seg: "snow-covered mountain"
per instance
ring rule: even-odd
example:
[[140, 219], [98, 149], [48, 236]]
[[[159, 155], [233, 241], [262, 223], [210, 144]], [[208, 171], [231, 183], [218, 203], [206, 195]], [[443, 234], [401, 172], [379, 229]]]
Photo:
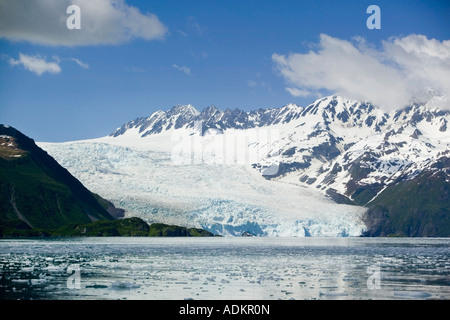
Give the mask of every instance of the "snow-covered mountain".
[[222, 111], [213, 106], [206, 108], [200, 112], [190, 105], [174, 107], [167, 111], [158, 111], [145, 118], [139, 118], [123, 125], [108, 137], [86, 141], [57, 144], [39, 144], [93, 191], [112, 200], [115, 205], [125, 208], [129, 215], [138, 215], [152, 222], [182, 223], [224, 234], [239, 234], [245, 230], [260, 235], [315, 235], [320, 236], [359, 235], [365, 228], [360, 218], [365, 209], [359, 206], [370, 204], [383, 190], [403, 180], [412, 179], [426, 169], [435, 168], [434, 164], [444, 156], [450, 157], [450, 112], [438, 110], [429, 105], [414, 105], [387, 113], [371, 105], [337, 96], [330, 96], [318, 100], [306, 107], [290, 104], [280, 108], [263, 109], [247, 112], [238, 109]]
[[180, 105], [172, 107], [168, 112], [160, 111], [154, 112], [151, 116], [136, 119], [125, 124], [116, 130], [109, 136], [116, 137], [127, 134], [130, 129], [138, 129], [141, 137], [158, 134], [173, 129], [190, 128], [194, 128], [196, 122], [202, 122], [202, 134], [210, 129], [218, 130], [222, 132], [228, 129], [245, 129], [268, 126], [279, 123], [286, 123], [300, 116], [302, 108], [294, 104], [290, 104], [281, 108], [261, 109], [255, 111], [247, 112], [237, 109], [231, 110], [227, 108], [224, 112], [213, 105], [204, 109], [200, 112], [191, 105]]
[[[280, 166], [275, 174], [265, 176], [272, 179], [277, 178], [291, 182], [300, 182], [332, 194], [344, 195], [359, 204], [365, 204], [374, 198], [378, 192], [402, 175], [413, 177], [443, 156], [450, 154], [450, 112], [436, 109], [427, 105], [413, 105], [406, 108], [386, 113], [370, 104], [349, 100], [336, 95], [318, 100], [305, 108], [292, 104], [276, 109], [261, 109], [249, 112], [238, 110], [230, 110], [222, 111], [212, 106], [199, 112], [191, 106], [177, 106], [166, 112], [159, 111], [147, 118], [140, 118], [126, 124], [112, 133], [110, 137], [117, 137], [131, 135], [136, 138], [136, 129], [142, 138], [167, 132], [173, 128], [178, 129], [195, 128], [195, 123], [200, 123], [202, 135], [213, 129], [221, 133], [228, 133], [237, 129], [265, 128], [269, 131], [276, 132], [277, 140], [272, 142], [273, 148], [269, 149], [270, 163], [275, 163]], [[372, 192], [363, 199], [358, 197], [359, 188], [371, 186]], [[261, 171], [269, 157], [259, 157], [258, 161], [251, 164]], [[250, 149], [259, 142], [257, 137], [248, 143]]]

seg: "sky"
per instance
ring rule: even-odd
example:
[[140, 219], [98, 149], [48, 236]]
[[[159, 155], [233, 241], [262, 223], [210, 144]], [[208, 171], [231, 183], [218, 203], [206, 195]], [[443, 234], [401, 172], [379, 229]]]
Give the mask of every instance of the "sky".
[[[124, 123], [179, 104], [191, 104], [199, 110], [212, 105], [222, 109], [237, 108], [247, 111], [259, 108], [280, 107], [292, 102], [305, 107], [321, 96], [339, 94], [355, 99], [369, 101], [387, 111], [402, 107], [414, 100], [432, 99], [430, 92], [439, 97], [450, 97], [450, 1], [403, 1], [355, 0], [323, 1], [319, 0], [293, 1], [246, 0], [208, 1], [80, 0], [0, 0], [0, 123], [11, 125], [37, 141], [56, 142], [105, 137]], [[434, 97], [433, 103], [444, 109], [450, 109], [447, 100]], [[375, 11], [366, 12], [371, 4], [379, 7], [379, 19]], [[371, 23], [379, 22], [379, 29], [368, 28]], [[76, 5], [80, 12], [67, 9], [70, 5]]]

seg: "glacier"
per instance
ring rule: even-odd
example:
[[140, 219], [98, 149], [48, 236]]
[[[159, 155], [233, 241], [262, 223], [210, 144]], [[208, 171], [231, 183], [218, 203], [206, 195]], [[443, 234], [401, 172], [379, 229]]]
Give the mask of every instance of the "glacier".
[[60, 143], [37, 143], [92, 191], [109, 200], [116, 206], [126, 210], [126, 216], [138, 216], [150, 223], [156, 222], [201, 228], [224, 236], [238, 236], [245, 232], [260, 236], [307, 236], [320, 237], [359, 236], [367, 229], [362, 221], [367, 205], [389, 186], [405, 179], [411, 179], [426, 168], [432, 168], [438, 159], [450, 155], [450, 112], [440, 110], [430, 105], [417, 104], [387, 113], [367, 102], [361, 102], [338, 96], [322, 97], [305, 108], [292, 104], [279, 108], [260, 109], [248, 112], [237, 109], [223, 111], [211, 106], [199, 112], [192, 105], [176, 106], [167, 111], [157, 111], [148, 117], [138, 118], [116, 129], [111, 135], [97, 139]]
[[[337, 204], [317, 190], [296, 184], [266, 179], [248, 163], [222, 163], [192, 162], [184, 164], [173, 161], [173, 149], [180, 142], [173, 138], [174, 130], [141, 139], [137, 129], [130, 129], [124, 136], [60, 143], [37, 143], [67, 169], [89, 189], [109, 200], [116, 206], [126, 210], [126, 216], [138, 216], [150, 223], [162, 223], [201, 228], [223, 236], [239, 236], [244, 232], [249, 232], [257, 236], [340, 237], [361, 235], [365, 228], [362, 218], [365, 209], [357, 206]], [[186, 137], [194, 135], [194, 131], [186, 129], [182, 134]]]
[[125, 209], [127, 216], [138, 216], [150, 223], [156, 222], [200, 228], [222, 235], [237, 236], [247, 232], [260, 236], [360, 236], [367, 228], [362, 221], [366, 206], [388, 187], [402, 180], [411, 179], [443, 157], [450, 156], [450, 112], [440, 110], [429, 104], [421, 105], [416, 104], [386, 113], [368, 102], [362, 102], [335, 95], [321, 98], [304, 108], [293, 104], [278, 108], [260, 109], [248, 112], [237, 109], [223, 111], [211, 106], [199, 112], [191, 105], [178, 105], [167, 111], [157, 111], [148, 117], [138, 118], [119, 127], [109, 136], [97, 139], [60, 143], [37, 143], [92, 191], [109, 200], [117, 207]]

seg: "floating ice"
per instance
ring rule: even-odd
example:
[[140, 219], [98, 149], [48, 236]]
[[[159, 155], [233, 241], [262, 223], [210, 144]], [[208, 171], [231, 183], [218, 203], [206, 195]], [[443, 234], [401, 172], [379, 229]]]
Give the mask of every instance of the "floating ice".
[[427, 298], [431, 296], [431, 294], [427, 292], [411, 291], [395, 291], [394, 294], [395, 296], [400, 297], [408, 298], [413, 299], [422, 299]]
[[125, 290], [131, 289], [140, 288], [140, 285], [132, 282], [120, 281], [116, 281], [112, 283], [111, 286], [114, 289], [119, 289], [117, 290], [127, 289]]

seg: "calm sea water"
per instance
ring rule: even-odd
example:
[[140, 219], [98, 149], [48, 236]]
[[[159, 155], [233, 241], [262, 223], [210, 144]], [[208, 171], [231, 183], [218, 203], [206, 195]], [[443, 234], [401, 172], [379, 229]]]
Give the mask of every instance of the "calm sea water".
[[250, 238], [78, 238], [30, 240], [0, 240], [0, 299], [217, 299], [221, 300], [238, 299], [450, 299], [450, 239], [397, 238]]

